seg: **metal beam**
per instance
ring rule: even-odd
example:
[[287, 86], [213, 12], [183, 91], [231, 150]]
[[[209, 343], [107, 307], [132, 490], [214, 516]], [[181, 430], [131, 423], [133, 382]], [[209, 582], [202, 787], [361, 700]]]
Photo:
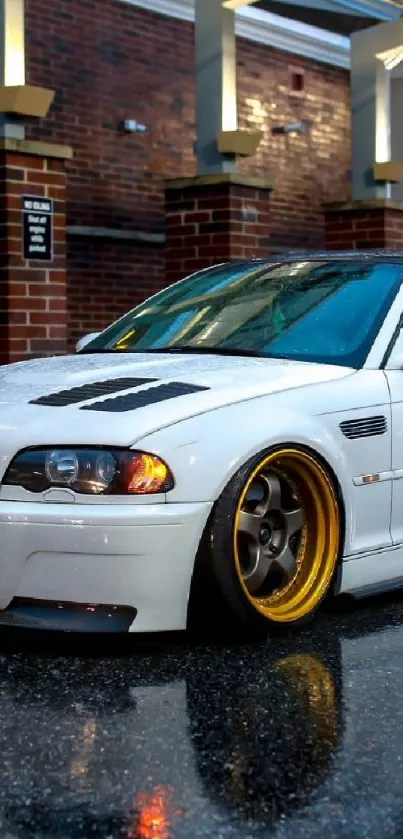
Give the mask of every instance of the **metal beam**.
[[198, 165], [198, 174], [205, 174], [235, 171], [235, 156], [219, 154], [217, 140], [219, 131], [234, 131], [238, 128], [237, 107], [235, 22], [235, 11], [223, 7], [222, 0], [195, 0], [195, 42], [196, 64], [196, 119], [197, 131], [196, 150]]

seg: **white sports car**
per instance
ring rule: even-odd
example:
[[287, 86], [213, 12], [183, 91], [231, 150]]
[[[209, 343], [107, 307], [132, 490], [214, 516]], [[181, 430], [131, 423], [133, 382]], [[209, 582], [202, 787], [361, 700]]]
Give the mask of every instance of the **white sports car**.
[[82, 346], [75, 356], [22, 362], [0, 368], [0, 624], [80, 631], [142, 632], [185, 629], [192, 615], [207, 625], [215, 615], [244, 632], [264, 630], [276, 624], [293, 624], [311, 615], [328, 593], [348, 592], [360, 596], [403, 583], [403, 256], [397, 252], [319, 254], [221, 265], [195, 274], [151, 298]]

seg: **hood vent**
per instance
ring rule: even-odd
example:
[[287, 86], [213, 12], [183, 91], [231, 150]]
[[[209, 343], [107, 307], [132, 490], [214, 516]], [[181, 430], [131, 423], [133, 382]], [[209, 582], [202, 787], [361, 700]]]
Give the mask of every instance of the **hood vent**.
[[136, 410], [142, 408], [168, 400], [183, 396], [211, 389], [207, 387], [192, 385], [179, 382], [171, 382], [171, 383], [149, 388], [145, 390], [127, 394], [113, 398], [83, 406], [80, 410], [96, 411], [117, 413]]
[[381, 415], [354, 420], [348, 420], [341, 423], [340, 426], [341, 431], [345, 437], [352, 440], [356, 439], [382, 435], [386, 433], [387, 429], [387, 422], [385, 417]]
[[64, 390], [50, 394], [31, 400], [30, 404], [46, 406], [62, 407], [75, 404], [128, 389], [139, 387], [159, 380], [155, 378], [117, 378], [99, 382], [95, 382], [76, 387], [68, 390]]

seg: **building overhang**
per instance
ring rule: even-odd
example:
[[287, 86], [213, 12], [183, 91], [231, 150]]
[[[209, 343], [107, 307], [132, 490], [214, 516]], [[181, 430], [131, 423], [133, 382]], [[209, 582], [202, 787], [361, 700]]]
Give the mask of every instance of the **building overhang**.
[[[236, 33], [238, 37], [295, 55], [302, 56], [333, 66], [349, 70], [350, 62], [350, 43], [347, 37], [295, 20], [263, 10], [253, 5], [247, 5], [238, 10], [236, 16]], [[191, 22], [195, 21], [194, 0], [121, 0], [121, 2], [169, 17]]]
[[[350, 35], [378, 23], [397, 20], [403, 13], [403, 0], [223, 0], [223, 6], [236, 10], [236, 32], [239, 37], [347, 70], [350, 66]], [[121, 1], [153, 12], [183, 20], [194, 21], [194, 0], [121, 0]]]

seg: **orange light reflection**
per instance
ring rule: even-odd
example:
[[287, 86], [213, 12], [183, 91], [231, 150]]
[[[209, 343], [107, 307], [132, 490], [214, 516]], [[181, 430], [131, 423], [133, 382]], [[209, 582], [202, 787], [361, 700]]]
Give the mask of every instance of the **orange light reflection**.
[[173, 816], [178, 815], [180, 811], [175, 811], [172, 805], [172, 792], [169, 787], [161, 786], [155, 788], [153, 792], [149, 793], [139, 793], [135, 799], [133, 807], [135, 815], [135, 823], [133, 828], [127, 835], [127, 839], [169, 839], [170, 830], [170, 826]]

